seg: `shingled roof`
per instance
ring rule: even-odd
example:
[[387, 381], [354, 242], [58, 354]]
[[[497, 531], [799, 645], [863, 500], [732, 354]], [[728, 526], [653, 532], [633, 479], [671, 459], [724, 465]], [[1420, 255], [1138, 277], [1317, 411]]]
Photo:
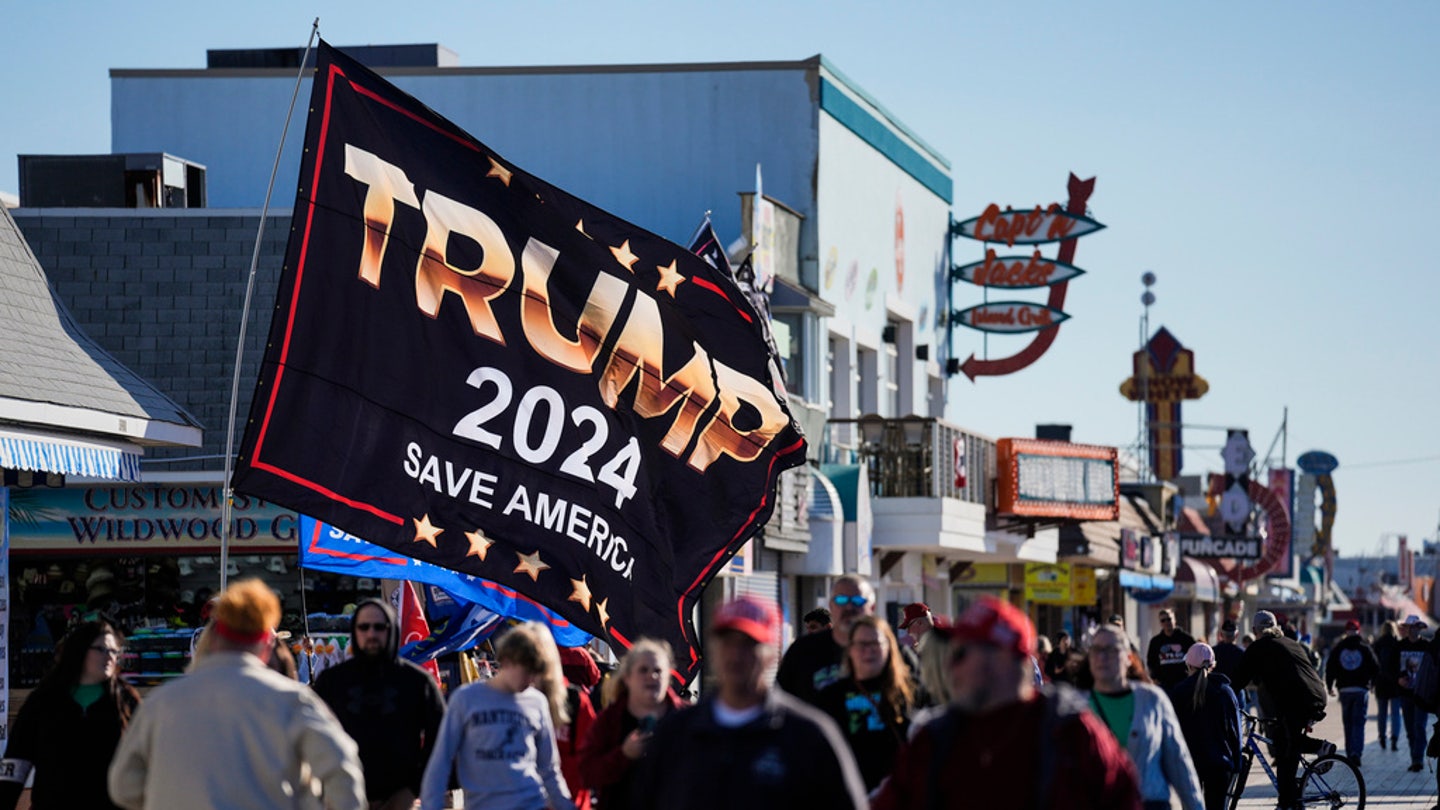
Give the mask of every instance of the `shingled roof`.
[[9, 212], [0, 208], [0, 320], [5, 336], [0, 341], [0, 468], [137, 480], [140, 449], [145, 446], [200, 446], [201, 425], [189, 412], [117, 361], [81, 330], [62, 303], [53, 295], [44, 272]]

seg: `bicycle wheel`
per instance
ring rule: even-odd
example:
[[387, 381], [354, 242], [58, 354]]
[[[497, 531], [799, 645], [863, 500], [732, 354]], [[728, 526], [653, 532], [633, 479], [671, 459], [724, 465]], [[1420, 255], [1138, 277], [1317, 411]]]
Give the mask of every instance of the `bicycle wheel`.
[[1303, 806], [1309, 808], [1352, 808], [1358, 810], [1364, 809], [1366, 792], [1363, 776], [1351, 763], [1347, 757], [1337, 754], [1331, 754], [1318, 758], [1307, 765], [1301, 777], [1301, 798]]
[[1237, 810], [1238, 804], [1243, 794], [1244, 790], [1253, 761], [1253, 755], [1248, 750], [1242, 755], [1240, 767], [1232, 777], [1231, 785], [1227, 793], [1229, 810]]

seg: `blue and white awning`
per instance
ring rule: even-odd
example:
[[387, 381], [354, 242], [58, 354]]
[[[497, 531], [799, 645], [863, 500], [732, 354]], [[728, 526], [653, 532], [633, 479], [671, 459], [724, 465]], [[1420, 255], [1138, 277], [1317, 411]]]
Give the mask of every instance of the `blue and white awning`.
[[134, 445], [115, 444], [70, 437], [62, 437], [8, 429], [0, 431], [0, 468], [55, 473], [111, 480], [139, 481], [141, 453]]

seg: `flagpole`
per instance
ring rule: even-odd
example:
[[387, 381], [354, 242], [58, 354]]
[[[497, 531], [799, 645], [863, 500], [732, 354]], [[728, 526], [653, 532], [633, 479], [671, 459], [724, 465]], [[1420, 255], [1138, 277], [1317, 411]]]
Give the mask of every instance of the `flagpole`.
[[220, 571], [220, 592], [227, 588], [230, 540], [232, 531], [233, 491], [231, 484], [234, 454], [233, 448], [240, 374], [243, 358], [248, 317], [257, 271], [259, 256], [271, 198], [296, 100], [305, 74], [309, 57], [318, 34], [319, 17], [312, 22], [312, 29], [300, 62], [295, 85], [273, 165], [259, 221], [241, 315], [230, 397], [224, 461]]

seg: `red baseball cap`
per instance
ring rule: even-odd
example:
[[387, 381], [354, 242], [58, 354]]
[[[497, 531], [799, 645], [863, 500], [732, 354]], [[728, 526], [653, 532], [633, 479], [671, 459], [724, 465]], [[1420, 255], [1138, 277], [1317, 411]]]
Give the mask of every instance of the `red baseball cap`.
[[1011, 651], [1018, 657], [1025, 657], [1033, 654], [1035, 646], [1035, 630], [1028, 617], [1017, 607], [991, 596], [986, 595], [981, 597], [962, 613], [954, 623], [948, 627], [937, 624], [936, 629], [944, 636], [954, 641], [985, 644]]
[[1351, 619], [1346, 622], [1345, 627], [1347, 631], [1358, 631], [1361, 629], [1361, 625], [1359, 621], [1355, 619]]
[[903, 618], [898, 627], [902, 630], [907, 630], [910, 625], [918, 619], [923, 618], [930, 614], [930, 610], [926, 604], [917, 602], [906, 605], [903, 611]]
[[758, 643], [774, 646], [779, 646], [780, 624], [778, 611], [773, 603], [751, 596], [741, 596], [723, 605], [716, 611], [711, 626], [711, 632], [720, 632], [726, 630], [735, 630], [744, 634]]

